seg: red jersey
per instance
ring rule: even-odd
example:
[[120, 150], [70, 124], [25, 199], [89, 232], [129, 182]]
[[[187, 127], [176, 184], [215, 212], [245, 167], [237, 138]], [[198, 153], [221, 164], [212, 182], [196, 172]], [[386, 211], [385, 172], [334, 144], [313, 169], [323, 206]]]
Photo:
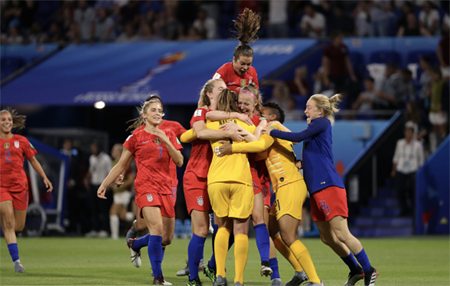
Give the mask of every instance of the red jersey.
[[[208, 174], [209, 169], [213, 154], [212, 153], [212, 149], [208, 140], [195, 139], [192, 143], [192, 148], [191, 153], [186, 169], [185, 173], [190, 172], [194, 172], [197, 177], [206, 179]], [[198, 108], [195, 112], [190, 122], [191, 128], [193, 128], [193, 124], [198, 121], [206, 121], [206, 114], [209, 110], [202, 108]]]
[[250, 69], [242, 76], [236, 73], [233, 68], [231, 61], [221, 66], [215, 73], [213, 79], [219, 78], [223, 79], [228, 88], [234, 91], [239, 92], [241, 85], [241, 80], [245, 80], [245, 85], [249, 85], [251, 83], [255, 83], [257, 89], [259, 89], [259, 85], [256, 71], [254, 67], [250, 67]]
[[[137, 195], [144, 192], [153, 192], [172, 195], [172, 182], [173, 177], [170, 170], [170, 165], [173, 161], [167, 147], [158, 136], [149, 133], [144, 130], [135, 132], [127, 138], [123, 145], [127, 149], [133, 154], [138, 171], [134, 184], [135, 184], [135, 190]], [[182, 147], [175, 135], [172, 131], [164, 131], [174, 147], [178, 150], [182, 150]]]
[[[167, 131], [170, 131], [174, 133], [177, 138], [179, 138], [183, 133], [187, 131], [181, 124], [175, 121], [167, 120], [163, 120], [161, 126], [160, 124], [159, 129], [163, 130], [167, 135]], [[171, 159], [170, 166], [170, 172], [172, 180], [172, 187], [173, 187], [177, 188], [178, 184], [177, 171], [175, 163]], [[135, 134], [135, 132], [142, 130], [145, 128], [145, 124], [139, 127], [132, 132], [132, 134]]]
[[0, 186], [3, 188], [9, 188], [18, 184], [27, 183], [27, 177], [23, 167], [25, 156], [28, 160], [34, 157], [37, 152], [34, 148], [32, 144], [23, 136], [15, 134], [11, 138], [7, 140], [0, 138], [0, 151], [1, 155], [0, 166]]

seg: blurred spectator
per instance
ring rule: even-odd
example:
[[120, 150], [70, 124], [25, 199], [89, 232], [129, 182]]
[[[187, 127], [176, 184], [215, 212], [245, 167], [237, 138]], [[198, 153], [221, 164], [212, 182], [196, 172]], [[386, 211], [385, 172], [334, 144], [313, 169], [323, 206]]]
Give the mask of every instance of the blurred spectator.
[[347, 85], [347, 78], [349, 74], [351, 79], [354, 83], [357, 80], [352, 67], [348, 54], [348, 50], [347, 46], [343, 42], [343, 36], [341, 32], [336, 30], [331, 33], [331, 44], [325, 47], [324, 52], [322, 59], [322, 64], [325, 75], [326, 86], [328, 86], [327, 82], [332, 83], [335, 89], [339, 89]]
[[443, 77], [448, 79], [450, 76], [450, 67], [449, 52], [448, 52], [450, 48], [450, 38], [448, 32], [442, 36], [442, 37], [438, 45], [436, 53], [439, 60], [439, 62], [442, 74]]
[[153, 11], [158, 13], [162, 11], [164, 8], [161, 2], [162, 1], [146, 0], [144, 1], [140, 1], [142, 2], [140, 6], [140, 14], [142, 15], [146, 15], [149, 11]]
[[358, 1], [358, 2], [354, 10], [352, 15], [354, 19], [355, 33], [357, 37], [365, 37], [369, 36], [371, 32], [370, 15], [370, 5], [369, 1]]
[[371, 3], [370, 13], [371, 25], [371, 32], [370, 36], [375, 37], [385, 37], [389, 36], [389, 31], [391, 23], [391, 20], [393, 16], [391, 11], [392, 9], [390, 1], [384, 0], [372, 0]]
[[388, 63], [386, 66], [384, 76], [381, 83], [379, 90], [376, 91], [377, 99], [378, 97], [376, 109], [397, 109], [399, 103], [399, 99], [401, 99], [403, 95], [399, 93], [399, 89], [401, 78], [397, 71], [397, 66], [393, 63]]
[[199, 32], [193, 25], [188, 29], [188, 33], [189, 34], [185, 35], [182, 34], [179, 38], [180, 41], [198, 41], [203, 39], [202, 35]]
[[339, 30], [341, 31], [344, 37], [350, 37], [354, 35], [354, 29], [355, 31], [354, 22], [351, 17], [346, 14], [340, 2], [338, 2], [334, 5], [333, 12], [333, 13], [330, 18], [329, 25], [328, 23], [329, 30], [335, 30], [333, 29]]
[[47, 36], [47, 40], [49, 43], [53, 43], [60, 44], [60, 45], [64, 44], [64, 37], [62, 33], [60, 28], [57, 23], [52, 23], [50, 26]]
[[113, 30], [114, 28], [114, 23], [111, 17], [109, 17], [105, 8], [100, 8], [98, 9], [97, 10], [97, 15], [95, 19], [95, 40], [98, 42], [109, 42], [114, 41], [115, 37]]
[[90, 8], [85, 0], [80, 0], [78, 3], [78, 7], [75, 11], [74, 18], [74, 22], [76, 23], [75, 30], [75, 36], [74, 34], [75, 39], [85, 43], [90, 42], [90, 43], [94, 42], [95, 32], [95, 13], [94, 9]]
[[33, 23], [35, 14], [37, 9], [37, 4], [35, 1], [31, 0], [28, 0], [24, 1], [20, 1], [21, 12], [20, 15], [20, 25], [21, 29], [25, 32], [30, 28]]
[[71, 35], [72, 31], [73, 21], [74, 17], [75, 9], [72, 2], [66, 1], [62, 1], [62, 3], [56, 14], [56, 22], [60, 30], [63, 40], [67, 37], [73, 36]]
[[415, 138], [420, 141], [425, 145], [424, 142], [425, 137], [426, 137], [431, 126], [430, 125], [427, 118], [425, 116], [419, 109], [417, 104], [416, 101], [409, 101], [406, 105], [406, 116], [405, 121], [414, 123], [417, 127], [417, 132], [416, 130]]
[[415, 126], [413, 122], [408, 122], [405, 127], [404, 136], [406, 137], [397, 141], [393, 161], [393, 165], [391, 175], [395, 180], [395, 184], [397, 191], [398, 201], [401, 208], [400, 216], [413, 216], [414, 207], [415, 179], [416, 171], [421, 167], [424, 162], [424, 153], [422, 143], [418, 141], [414, 138]]
[[397, 35], [398, 37], [407, 36], [422, 36], [420, 35], [426, 36], [430, 36], [429, 32], [427, 30], [420, 27], [417, 21], [417, 19], [414, 13], [409, 13], [407, 16], [406, 20], [406, 24], [404, 26], [400, 26], [398, 30]]
[[442, 23], [442, 30], [443, 34], [448, 34], [450, 29], [450, 17], [448, 13], [448, 11], [444, 16]]
[[24, 41], [23, 37], [20, 34], [16, 26], [11, 26], [9, 29], [9, 33], [5, 35], [2, 36], [2, 43], [9, 44], [22, 44]]
[[[400, 17], [397, 18], [397, 31], [398, 31], [400, 27], [406, 27], [408, 22], [407, 23], [407, 18], [408, 14], [413, 13], [414, 13], [414, 6], [411, 1], [406, 1], [401, 4], [401, 13]], [[400, 2], [396, 2], [394, 3], [398, 3]]]
[[325, 37], [326, 21], [325, 16], [320, 13], [315, 11], [314, 7], [309, 3], [307, 3], [304, 8], [304, 14], [301, 20], [300, 26], [302, 34], [310, 38], [321, 38]]
[[432, 8], [432, 3], [431, 5], [430, 1], [425, 1], [422, 7], [422, 11], [419, 13], [420, 27], [426, 31], [431, 35], [438, 35], [440, 34], [440, 30], [439, 23], [440, 19], [439, 14], [437, 10]]
[[47, 42], [48, 38], [48, 36], [42, 31], [41, 24], [37, 22], [34, 22], [31, 27], [29, 31], [27, 39], [27, 43], [29, 43], [34, 44]]
[[290, 95], [287, 99], [286, 109], [284, 109], [285, 117], [285, 121], [301, 121], [302, 119], [302, 113], [301, 111], [297, 109], [297, 103], [295, 98], [291, 96]]
[[2, 29], [4, 30], [9, 28], [13, 26], [18, 27], [16, 28], [17, 30], [20, 26], [21, 10], [21, 6], [20, 1], [16, 0], [12, 0], [14, 1], [7, 1], [5, 4], [4, 9], [2, 9], [2, 15], [1, 19], [2, 23]]
[[312, 77], [314, 80], [313, 94], [323, 93], [322, 92], [322, 91], [329, 88], [330, 87], [330, 83], [324, 71], [324, 67], [322, 66], [321, 66], [316, 73], [314, 73]]
[[447, 86], [446, 80], [442, 77], [442, 73], [439, 67], [435, 67], [431, 69], [430, 104], [429, 120], [432, 125], [432, 129], [430, 135], [429, 134], [431, 152], [434, 152], [441, 142], [445, 139], [447, 131], [447, 114], [448, 106], [444, 107], [442, 104], [444, 100], [448, 105], [448, 90], [449, 89], [445, 90], [446, 84]]
[[287, 110], [289, 94], [289, 90], [286, 84], [282, 83], [277, 83], [276, 85], [275, 83], [272, 93], [272, 97], [268, 100], [266, 101], [271, 101], [277, 103], [283, 110]]
[[399, 103], [398, 107], [403, 109], [405, 108], [405, 104], [406, 102], [411, 100], [415, 100], [415, 89], [412, 80], [412, 73], [409, 69], [405, 68], [400, 70], [400, 75], [401, 79], [399, 82], [398, 93], [402, 95], [401, 98], [398, 98]]
[[163, 30], [164, 28], [164, 39], [169, 40], [177, 40], [180, 35], [179, 32], [181, 27], [182, 27], [180, 23], [176, 17], [175, 10], [175, 8], [167, 8], [165, 12], [165, 24]]
[[126, 23], [123, 33], [114, 41], [117, 43], [133, 42], [137, 42], [140, 41], [140, 37], [137, 35], [136, 30], [133, 24], [132, 23], [128, 23], [127, 25]]
[[420, 84], [419, 96], [419, 100], [424, 100], [427, 96], [427, 94], [430, 90], [431, 79], [431, 75], [430, 74], [432, 66], [431, 57], [429, 56], [422, 56], [419, 61], [420, 67], [422, 70], [422, 72], [419, 80]]
[[305, 66], [300, 66], [295, 69], [294, 79], [285, 81], [279, 80], [264, 80], [260, 83], [263, 85], [274, 85], [284, 83], [288, 85], [290, 95], [295, 95], [308, 96], [309, 98], [309, 85], [307, 79], [307, 67]]
[[99, 142], [95, 141], [90, 144], [91, 154], [89, 158], [89, 171], [85, 178], [85, 185], [88, 190], [89, 195], [91, 226], [90, 232], [86, 233], [86, 237], [100, 237], [104, 238], [108, 236], [109, 222], [109, 209], [112, 202], [111, 196], [107, 196], [108, 200], [102, 200], [97, 197], [97, 190], [109, 173], [112, 167], [112, 161], [109, 155], [102, 151]]
[[358, 119], [362, 119], [360, 117], [364, 117], [368, 114], [370, 118], [370, 113], [373, 109], [374, 103], [377, 99], [375, 92], [375, 83], [373, 78], [369, 77], [368, 77], [364, 79], [364, 85], [365, 91], [361, 92], [354, 103], [353, 102], [352, 108], [353, 110], [357, 110], [358, 112]]
[[151, 26], [144, 21], [141, 21], [141, 24], [139, 28], [138, 36], [141, 41], [151, 41], [158, 40], [158, 39], [153, 33]]
[[215, 20], [208, 16], [205, 10], [199, 10], [197, 13], [197, 17], [193, 24], [193, 27], [195, 27], [203, 39], [215, 39], [217, 36], [217, 29]]
[[139, 1], [128, 1], [126, 4], [121, 7], [119, 13], [118, 18], [118, 22], [120, 26], [124, 27], [128, 24], [132, 24], [135, 27], [139, 25], [140, 15]]
[[288, 38], [288, 32], [289, 28], [287, 24], [288, 20], [287, 8], [288, 4], [288, 0], [269, 0], [269, 15], [268, 38]]
[[255, 12], [259, 12], [260, 10], [260, 2], [262, 2], [263, 1], [251, 0], [237, 0], [238, 8], [239, 13], [237, 14], [242, 14], [245, 8], [247, 8]]

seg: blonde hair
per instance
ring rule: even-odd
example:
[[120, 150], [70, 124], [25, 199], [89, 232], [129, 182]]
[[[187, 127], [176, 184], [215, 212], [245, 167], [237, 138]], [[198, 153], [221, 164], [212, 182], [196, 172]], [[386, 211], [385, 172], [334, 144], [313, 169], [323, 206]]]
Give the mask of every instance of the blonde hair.
[[249, 44], [257, 41], [258, 39], [257, 33], [260, 28], [261, 15], [256, 13], [249, 9], [245, 8], [242, 14], [239, 15], [237, 20], [233, 20], [236, 31], [233, 32], [236, 34], [236, 39], [239, 40], [239, 45], [235, 48], [234, 55], [235, 60], [239, 59], [240, 55], [253, 58], [253, 51]]
[[336, 94], [330, 98], [324, 95], [320, 94], [315, 94], [310, 97], [310, 99], [314, 100], [318, 109], [322, 109], [323, 111], [323, 117], [328, 119], [331, 123], [331, 125], [333, 125], [335, 121], [335, 115], [339, 110], [337, 107], [339, 102], [341, 101], [340, 96], [340, 94]]
[[236, 104], [238, 100], [238, 95], [235, 91], [231, 91], [229, 88], [222, 90], [219, 96], [218, 102], [217, 105], [217, 110], [227, 112], [239, 112], [241, 111], [237, 108]]
[[[142, 116], [142, 114], [146, 113], [147, 110], [151, 104], [156, 103], [161, 104], [161, 106], [163, 106], [162, 102], [158, 99], [152, 99], [152, 100], [144, 102], [141, 106], [137, 108], [138, 111], [140, 116], [134, 119], [127, 121], [127, 123], [132, 123], [126, 130], [126, 131], [131, 130], [133, 131], [138, 128], [144, 124], [145, 124], [145, 120]], [[161, 115], [164, 116], [164, 113]]]
[[7, 113], [11, 114], [12, 119], [13, 123], [12, 129], [18, 129], [16, 130], [24, 129], [25, 127], [26, 116], [24, 115], [18, 115], [18, 112], [10, 107], [6, 107], [5, 109], [1, 110], [0, 109], [0, 114], [3, 113]]
[[208, 92], [212, 93], [213, 89], [214, 89], [215, 85], [218, 81], [223, 81], [222, 77], [217, 79], [211, 79], [206, 82], [203, 87], [200, 93], [200, 97], [198, 103], [198, 108], [205, 106], [208, 106], [208, 108], [211, 104], [210, 98], [208, 97], [207, 92]]
[[245, 90], [249, 91], [255, 95], [257, 99], [256, 101], [255, 98], [251, 97], [253, 101], [255, 101], [256, 105], [255, 108], [259, 113], [260, 116], [262, 112], [262, 107], [263, 101], [262, 96], [259, 90], [257, 89], [255, 84], [253, 83], [243, 87], [241, 90]]

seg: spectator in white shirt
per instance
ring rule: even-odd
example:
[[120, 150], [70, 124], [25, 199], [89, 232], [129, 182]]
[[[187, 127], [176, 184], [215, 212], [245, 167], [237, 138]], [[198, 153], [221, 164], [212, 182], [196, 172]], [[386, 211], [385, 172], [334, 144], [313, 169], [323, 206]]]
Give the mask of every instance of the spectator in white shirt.
[[416, 171], [424, 164], [424, 152], [422, 143], [414, 138], [415, 131], [418, 126], [412, 122], [407, 122], [405, 128], [405, 133], [404, 131], [405, 138], [397, 141], [396, 147], [393, 159], [393, 166], [391, 176], [395, 178], [395, 184], [397, 192], [398, 201], [401, 208], [400, 216], [409, 216], [413, 215], [414, 205], [415, 181], [415, 177]]
[[114, 41], [115, 37], [113, 30], [114, 23], [111, 17], [108, 16], [106, 9], [100, 7], [97, 11], [97, 16], [95, 20], [95, 37], [98, 42], [110, 42]]
[[80, 38], [81, 42], [93, 42], [95, 33], [94, 34], [95, 26], [95, 11], [89, 7], [86, 1], [80, 0], [78, 3], [78, 7], [75, 11], [74, 17], [74, 21], [77, 25], [77, 33]]
[[287, 23], [288, 19], [287, 8], [288, 3], [287, 0], [269, 0], [269, 21], [268, 34], [269, 38], [288, 38], [288, 27]]
[[199, 31], [201, 35], [203, 35], [208, 39], [215, 39], [217, 36], [217, 29], [215, 20], [208, 16], [205, 10], [199, 10], [197, 14], [197, 17], [193, 24], [194, 27]]
[[314, 7], [309, 3], [305, 5], [304, 11], [304, 15], [301, 20], [300, 27], [303, 35], [305, 35], [310, 38], [321, 38], [325, 37], [326, 20], [324, 16], [320, 13], [315, 11]]
[[432, 8], [432, 4], [428, 1], [427, 1], [423, 4], [423, 8], [419, 15], [420, 27], [428, 31], [430, 35], [439, 35], [440, 33], [440, 29], [439, 24], [440, 18], [439, 14], [437, 10]]

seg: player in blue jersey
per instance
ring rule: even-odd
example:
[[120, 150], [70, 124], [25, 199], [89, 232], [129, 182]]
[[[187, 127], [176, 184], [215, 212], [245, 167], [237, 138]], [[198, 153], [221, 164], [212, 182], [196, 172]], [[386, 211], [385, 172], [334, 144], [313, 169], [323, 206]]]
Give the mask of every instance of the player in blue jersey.
[[[324, 95], [318, 94], [311, 96], [307, 103], [305, 113], [307, 117], [308, 127], [300, 132], [286, 132], [267, 128], [262, 131], [274, 137], [294, 142], [304, 142], [303, 157], [304, 178], [311, 198], [311, 209], [312, 217], [318, 227], [322, 241], [333, 249], [350, 268], [348, 280], [344, 286], [353, 286], [358, 281], [364, 278], [364, 286], [374, 286], [379, 271], [372, 267], [366, 254], [359, 240], [350, 233], [347, 220], [348, 214], [347, 200], [345, 187], [333, 164], [332, 143], [331, 129], [334, 122], [334, 113], [340, 110], [336, 107], [340, 100], [338, 95], [329, 98]], [[359, 263], [355, 260], [354, 255]]]

